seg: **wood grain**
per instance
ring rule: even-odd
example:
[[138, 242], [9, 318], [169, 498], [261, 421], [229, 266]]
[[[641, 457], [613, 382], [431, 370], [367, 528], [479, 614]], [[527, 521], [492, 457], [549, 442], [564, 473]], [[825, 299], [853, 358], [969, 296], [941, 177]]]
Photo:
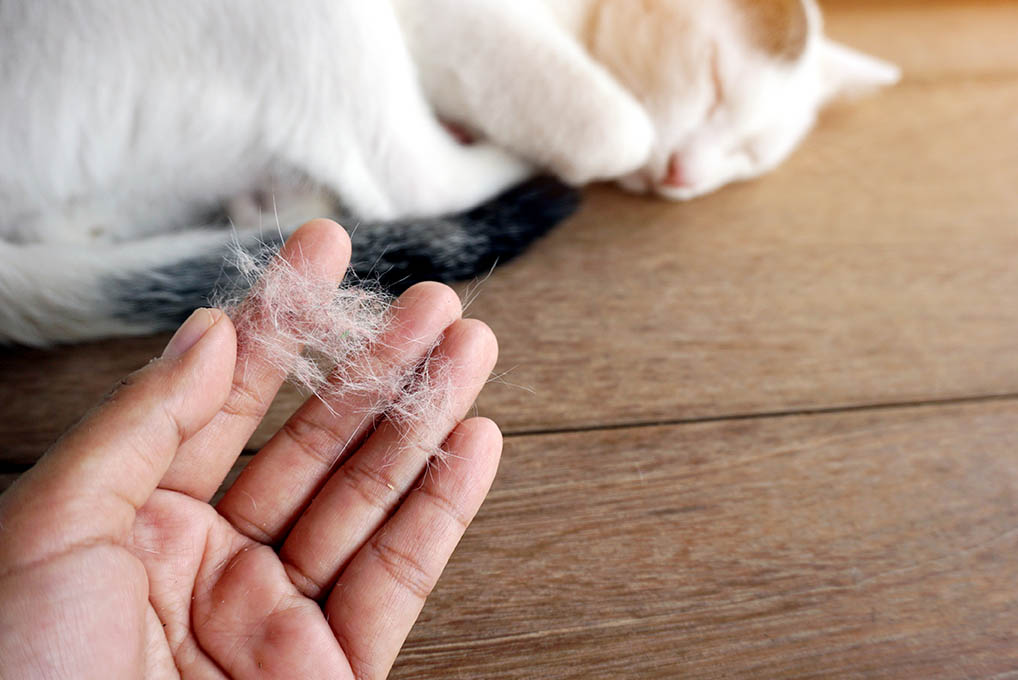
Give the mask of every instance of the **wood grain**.
[[393, 678], [500, 679], [658, 678], [987, 677], [1018, 670], [1018, 587], [1015, 582], [1018, 526], [1018, 402], [776, 418], [511, 438], [495, 488], [432, 596], [397, 665]]
[[[494, 488], [431, 598], [391, 677], [420, 679], [753, 678], [899, 677], [926, 678], [1012, 677], [1018, 670], [1018, 590], [1014, 577], [1018, 544], [1018, 399], [973, 404], [802, 416], [737, 419], [719, 422], [510, 437]], [[15, 477], [2, 475], [0, 491]]]
[[950, 79], [1007, 75], [1018, 75], [1018, 51], [1015, 47], [1015, 28], [1018, 24], [1018, 2], [1007, 0], [820, 0], [831, 37], [854, 47], [897, 63], [909, 81], [945, 81]]
[[1018, 80], [1010, 84], [960, 83], [947, 88], [911, 85], [827, 116], [803, 150], [773, 175], [688, 204], [672, 205], [620, 195], [608, 188], [592, 192], [582, 215], [490, 281], [471, 311], [491, 323], [502, 343], [502, 368], [512, 382], [534, 388], [534, 393], [493, 384], [482, 397], [482, 410], [514, 432], [893, 402], [922, 401], [1018, 392], [1018, 305], [1008, 304], [1018, 286], [1018, 198], [1013, 181], [1018, 169], [1018, 131]]
[[[593, 188], [581, 214], [542, 242], [528, 256], [499, 270], [485, 285], [469, 313], [492, 324], [500, 339], [505, 381], [525, 388], [493, 384], [482, 398], [481, 409], [512, 433], [884, 403], [926, 401], [1018, 392], [1018, 305], [1006, 304], [1018, 287], [1018, 197], [1013, 187], [1018, 170], [1018, 78], [989, 79], [974, 61], [970, 80], [907, 83], [876, 98], [841, 107], [827, 114], [803, 148], [775, 174], [684, 205], [627, 196], [610, 187]], [[158, 353], [165, 338], [105, 342], [52, 352], [0, 351], [0, 400], [7, 412], [0, 422], [0, 460], [30, 461], [120, 377]], [[972, 53], [996, 50], [997, 30], [1014, 3], [979, 3], [958, 20], [961, 4], [935, 3], [932, 22], [916, 24], [927, 46], [949, 26], [973, 26], [964, 39]], [[888, 14], [918, 12], [916, 3], [862, 4], [866, 12], [837, 3], [830, 24], [878, 34]], [[281, 401], [252, 444], [263, 442], [297, 403], [292, 393]], [[980, 30], [991, 37], [982, 43], [974, 37]], [[992, 56], [988, 69], [1004, 68]]]
[[118, 339], [44, 351], [27, 349], [0, 349], [0, 404], [4, 407], [0, 420], [0, 461], [21, 463], [32, 462], [54, 442], [61, 433], [73, 424], [123, 377], [160, 354], [169, 336]]

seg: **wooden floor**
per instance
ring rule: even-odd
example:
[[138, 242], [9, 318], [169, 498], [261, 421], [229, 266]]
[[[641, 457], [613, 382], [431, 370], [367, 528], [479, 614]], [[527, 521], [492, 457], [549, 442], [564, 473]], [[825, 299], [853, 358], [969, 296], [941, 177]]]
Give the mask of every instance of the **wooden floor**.
[[[884, 95], [829, 111], [802, 150], [772, 176], [681, 206], [626, 196], [609, 187], [591, 189], [581, 214], [486, 283], [469, 313], [491, 324], [500, 338], [505, 384], [489, 385], [478, 406], [509, 433], [500, 478], [425, 610], [394, 670], [393, 678], [524, 679], [790, 677], [1018, 678], [1018, 2], [826, 2], [831, 34], [902, 64], [907, 80]], [[160, 351], [165, 337], [100, 344], [53, 353], [17, 351], [0, 354], [0, 454], [6, 484], [118, 377]], [[278, 426], [294, 399], [279, 406], [269, 425]]]

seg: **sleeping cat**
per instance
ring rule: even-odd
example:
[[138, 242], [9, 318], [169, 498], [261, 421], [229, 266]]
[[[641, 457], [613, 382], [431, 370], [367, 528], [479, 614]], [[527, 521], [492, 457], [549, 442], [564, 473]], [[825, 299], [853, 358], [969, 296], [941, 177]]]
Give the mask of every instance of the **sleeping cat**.
[[[834, 45], [822, 36], [819, 13], [812, 0], [391, 0], [297, 0], [283, 4], [266, 0], [133, 0], [0, 0], [0, 254], [0, 342], [43, 344], [165, 329], [203, 297], [223, 273], [222, 256], [229, 233], [213, 215], [225, 208], [245, 244], [263, 223], [284, 229], [325, 212], [354, 228], [355, 268], [380, 271], [396, 286], [424, 278], [462, 279], [513, 255], [575, 208], [576, 193], [552, 180], [521, 182], [546, 171], [573, 185], [614, 178], [627, 188], [683, 200], [771, 169], [794, 148], [828, 98], [889, 83], [898, 77], [893, 67]], [[464, 146], [441, 125], [439, 116], [471, 131], [480, 142]]]
[[[772, 169], [789, 155], [812, 126], [819, 108], [835, 97], [857, 95], [898, 81], [897, 67], [837, 44], [823, 36], [821, 13], [814, 0], [518, 0], [394, 0], [427, 96], [440, 115], [522, 156], [575, 185], [606, 178], [618, 179], [624, 188], [684, 201], [734, 181], [752, 178]], [[434, 16], [456, 16], [456, 21], [435, 21]], [[511, 58], [504, 53], [507, 43], [515, 47]]]

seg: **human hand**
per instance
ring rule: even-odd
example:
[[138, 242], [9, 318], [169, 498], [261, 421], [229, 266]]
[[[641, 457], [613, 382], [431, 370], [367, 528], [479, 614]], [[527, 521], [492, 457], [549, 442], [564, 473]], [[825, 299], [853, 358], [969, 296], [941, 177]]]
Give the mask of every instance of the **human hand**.
[[[450, 362], [454, 388], [448, 395], [446, 422], [422, 424], [422, 448], [397, 451], [400, 433], [386, 422], [373, 431], [350, 397], [327, 405], [312, 397], [255, 457], [215, 508], [209, 502], [267, 409], [284, 378], [252, 352], [239, 349], [231, 320], [217, 310], [197, 310], [172, 339], [161, 357], [127, 378], [0, 498], [0, 678], [70, 677], [77, 678], [385, 678], [423, 603], [495, 478], [502, 438], [493, 422], [478, 418], [460, 422], [485, 381], [498, 354], [494, 336], [482, 323], [461, 319], [461, 306], [451, 288], [421, 283], [400, 298], [398, 322], [372, 358], [390, 367], [415, 363], [443, 331], [437, 360]], [[349, 238], [334, 223], [317, 220], [299, 229], [280, 255], [339, 281], [350, 257]], [[450, 461], [424, 475], [426, 450], [444, 440]]]

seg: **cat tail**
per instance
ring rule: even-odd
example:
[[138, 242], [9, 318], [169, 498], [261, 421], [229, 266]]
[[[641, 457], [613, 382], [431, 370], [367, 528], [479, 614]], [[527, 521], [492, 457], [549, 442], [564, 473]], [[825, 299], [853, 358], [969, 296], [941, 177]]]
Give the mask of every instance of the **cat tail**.
[[[0, 344], [14, 343], [39, 346], [125, 335], [141, 335], [173, 329], [197, 307], [207, 305], [216, 290], [236, 291], [244, 279], [230, 263], [230, 251], [238, 246], [252, 252], [263, 252], [267, 242], [256, 234], [232, 232], [222, 228], [192, 230], [117, 244], [65, 245], [0, 243]], [[443, 217], [369, 224], [341, 218], [340, 222], [352, 233], [353, 253], [350, 270], [358, 281], [375, 281], [395, 294], [424, 279], [451, 282], [481, 275], [525, 250], [528, 245], [575, 211], [579, 203], [579, 192], [552, 179], [537, 178], [516, 187], [466, 213]], [[268, 245], [278, 246], [287, 232], [268, 238]]]
[[469, 212], [424, 220], [408, 220], [360, 226], [354, 221], [342, 221], [351, 233], [353, 248], [351, 270], [361, 280], [376, 281], [395, 295], [416, 283], [429, 280], [445, 282], [461, 281], [489, 273], [497, 264], [504, 263], [521, 253], [535, 240], [575, 212], [581, 202], [578, 190], [550, 177], [538, 177], [514, 187]]

